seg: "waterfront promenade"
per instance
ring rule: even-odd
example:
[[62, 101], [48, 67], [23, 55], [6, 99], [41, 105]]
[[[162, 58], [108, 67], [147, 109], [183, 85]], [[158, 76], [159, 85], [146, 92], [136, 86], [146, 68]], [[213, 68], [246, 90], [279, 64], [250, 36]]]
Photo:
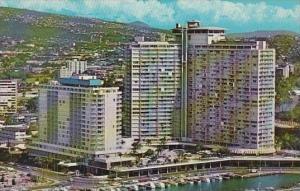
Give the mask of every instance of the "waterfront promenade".
[[237, 157], [213, 158], [209, 159], [197, 160], [191, 160], [184, 162], [154, 165], [145, 166], [121, 167], [116, 167], [110, 170], [110, 174], [114, 174], [120, 177], [133, 177], [144, 176], [165, 174], [186, 171], [195, 171], [211, 169], [224, 169], [233, 167], [262, 168], [300, 168], [300, 158], [298, 157], [267, 156], [252, 157], [250, 156], [239, 156]]

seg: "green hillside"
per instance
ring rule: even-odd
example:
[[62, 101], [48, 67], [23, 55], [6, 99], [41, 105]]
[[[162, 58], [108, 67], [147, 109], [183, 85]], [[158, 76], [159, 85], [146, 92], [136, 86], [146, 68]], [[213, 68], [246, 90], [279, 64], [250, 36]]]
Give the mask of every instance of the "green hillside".
[[51, 14], [27, 10], [0, 7], [0, 44], [1, 42], [0, 51], [14, 51], [18, 54], [8, 57], [0, 57], [0, 78], [26, 78], [25, 74], [18, 70], [25, 65], [26, 61], [31, 60], [41, 60], [46, 62], [63, 59], [72, 55], [84, 55], [93, 60], [95, 53], [104, 57], [118, 58], [122, 49], [118, 48], [123, 44], [131, 41], [135, 36], [140, 35], [146, 36], [151, 39], [155, 39], [159, 38], [159, 33], [165, 31], [149, 28], [143, 28], [133, 25], [121, 23], [104, 21], [99, 19], [75, 17]]

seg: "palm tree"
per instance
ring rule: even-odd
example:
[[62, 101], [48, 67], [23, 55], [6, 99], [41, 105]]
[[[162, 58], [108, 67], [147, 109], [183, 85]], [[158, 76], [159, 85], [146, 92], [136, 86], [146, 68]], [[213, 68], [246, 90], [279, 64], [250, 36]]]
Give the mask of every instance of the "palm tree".
[[154, 155], [154, 151], [152, 149], [148, 149], [145, 153], [145, 156], [150, 157], [153, 155]]
[[146, 142], [147, 146], [151, 145], [152, 142], [151, 139], [147, 139]]
[[132, 145], [132, 151], [135, 155], [136, 154], [137, 150], [141, 149], [142, 145], [138, 142], [133, 142]]
[[203, 148], [203, 144], [202, 143], [198, 143], [195, 148], [196, 152], [201, 151]]
[[282, 140], [279, 139], [281, 138], [276, 137], [275, 142], [275, 146], [276, 150], [281, 150], [282, 144]]
[[166, 140], [167, 142], [166, 137], [162, 137], [160, 140], [160, 145], [165, 146], [166, 144]]
[[160, 142], [158, 146], [157, 145], [157, 149], [156, 152], [157, 150], [157, 155], [159, 155], [159, 154], [163, 149], [166, 144], [166, 137], [162, 137], [160, 140]]
[[120, 152], [119, 151], [118, 155], [120, 158], [124, 155]]

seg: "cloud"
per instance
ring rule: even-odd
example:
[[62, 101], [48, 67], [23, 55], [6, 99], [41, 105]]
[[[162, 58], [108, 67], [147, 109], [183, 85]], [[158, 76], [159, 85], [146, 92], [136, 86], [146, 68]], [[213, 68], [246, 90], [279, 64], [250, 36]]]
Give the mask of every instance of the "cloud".
[[[175, 22], [183, 23], [191, 19], [199, 19], [207, 25], [216, 25], [221, 26], [238, 31], [246, 30], [269, 29], [282, 29], [299, 31], [300, 9], [300, 5], [292, 2], [292, 6], [282, 6], [290, 3], [285, 2], [273, 4], [269, 1], [249, 0], [0, 0], [0, 6], [22, 8], [40, 11], [88, 17], [93, 17], [108, 20], [123, 22], [142, 21], [156, 27], [165, 28], [172, 28]], [[297, 0], [292, 1], [296, 2]]]
[[277, 6], [267, 4], [263, 1], [258, 3], [245, 3], [228, 1], [216, 0], [188, 0], [190, 1], [182, 0], [177, 0], [177, 7], [183, 11], [187, 11], [192, 12], [195, 14], [200, 13], [211, 17], [216, 22], [224, 18], [226, 18], [233, 21], [242, 22], [256, 21], [261, 22], [270, 20], [278, 20], [291, 19], [298, 20], [300, 12], [300, 5], [293, 8], [289, 9]]
[[159, 23], [173, 22], [174, 16], [175, 11], [169, 7], [165, 4], [158, 0], [139, 1], [137, 0], [81, 0], [77, 1], [71, 0], [0, 0], [0, 6], [12, 7], [30, 9], [40, 11], [60, 12], [64, 10], [69, 11], [81, 16], [93, 16], [102, 18], [107, 19], [113, 19], [125, 22], [138, 20], [141, 21], [145, 21], [148, 19], [154, 20]]

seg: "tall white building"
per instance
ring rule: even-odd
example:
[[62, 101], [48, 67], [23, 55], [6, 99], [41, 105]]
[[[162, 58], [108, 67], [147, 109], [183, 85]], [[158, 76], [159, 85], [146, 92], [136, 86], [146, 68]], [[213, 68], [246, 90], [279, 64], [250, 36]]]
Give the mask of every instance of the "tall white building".
[[87, 61], [83, 61], [76, 59], [72, 59], [74, 60], [67, 60], [66, 62], [66, 66], [64, 66], [60, 69], [60, 73], [59, 74], [60, 78], [64, 78], [69, 77], [73, 75], [80, 74], [84, 72], [87, 68]]
[[12, 114], [17, 112], [17, 80], [0, 80], [0, 113], [3, 114]]
[[275, 95], [275, 49], [267, 49], [265, 41], [253, 42], [245, 42], [225, 41], [224, 29], [212, 27], [201, 27], [198, 21], [190, 21], [185, 28], [177, 25], [173, 32], [182, 44], [183, 50], [183, 78], [186, 82], [183, 90], [187, 94], [183, 94], [182, 105], [182, 111], [183, 115], [186, 120], [183, 126], [186, 139], [192, 141], [200, 141], [206, 144], [220, 144], [242, 149], [236, 149], [235, 152], [246, 153], [261, 153], [274, 152], [274, 129]]
[[125, 136], [128, 136], [138, 140], [144, 141], [148, 139], [157, 140], [163, 137], [172, 138], [178, 125], [177, 120], [180, 124], [180, 113], [181, 65], [181, 50], [180, 45], [166, 42], [151, 42], [137, 41], [130, 46], [131, 63], [128, 68], [125, 80], [124, 101], [123, 100], [124, 107], [123, 126]]
[[117, 87], [101, 87], [103, 81], [90, 76], [76, 76], [69, 78], [62, 78], [57, 82], [47, 85], [41, 85], [39, 92], [39, 119], [38, 123], [39, 127], [38, 134], [38, 138], [31, 144], [30, 148], [33, 155], [44, 155], [51, 154], [59, 156], [80, 157], [89, 158], [94, 157], [117, 150], [120, 146], [121, 132], [121, 93]]

